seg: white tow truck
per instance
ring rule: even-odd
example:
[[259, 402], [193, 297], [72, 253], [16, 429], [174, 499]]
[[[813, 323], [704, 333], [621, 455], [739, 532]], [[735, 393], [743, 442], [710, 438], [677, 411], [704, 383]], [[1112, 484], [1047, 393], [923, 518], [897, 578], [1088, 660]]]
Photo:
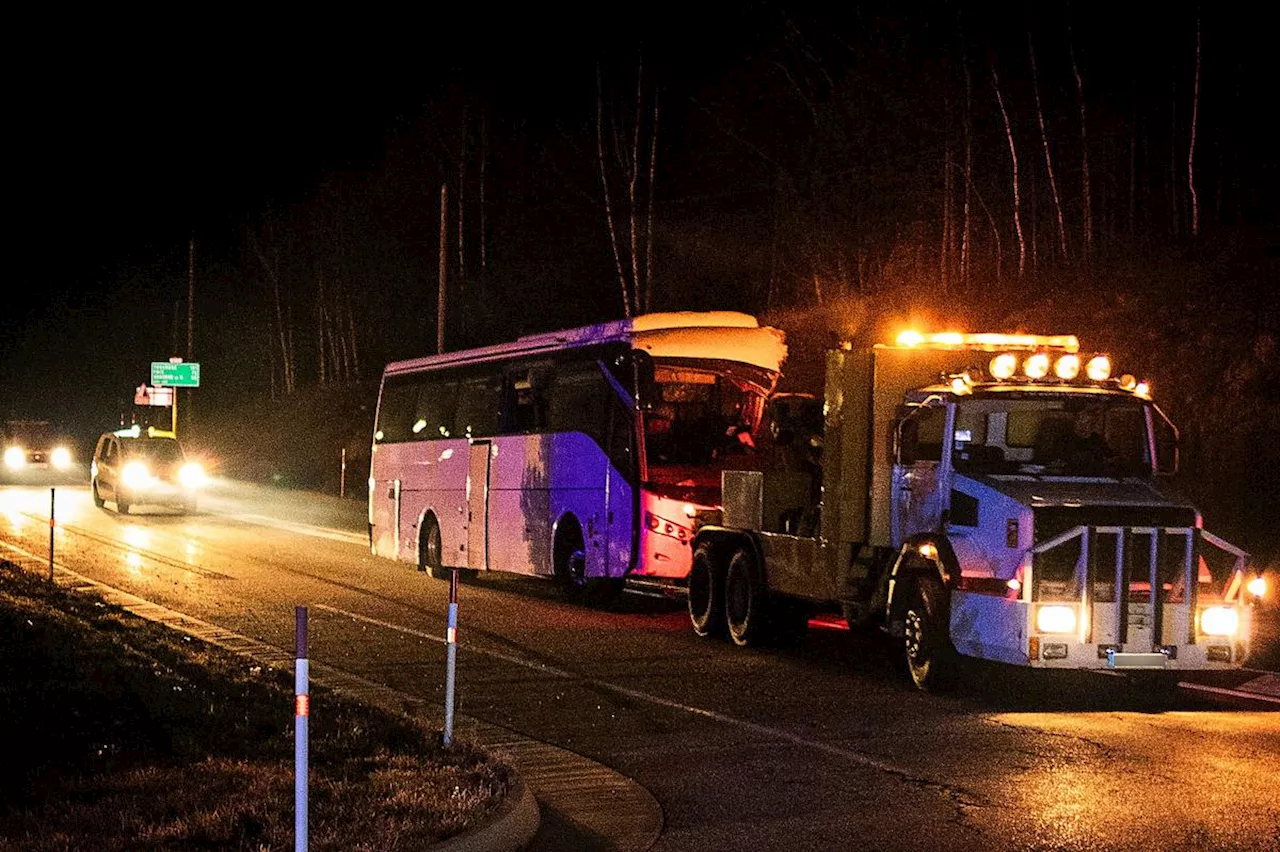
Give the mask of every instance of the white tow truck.
[[726, 635], [737, 645], [752, 645], [801, 629], [816, 609], [838, 610], [854, 629], [877, 626], [902, 643], [911, 677], [922, 690], [950, 683], [957, 654], [1019, 666], [1135, 672], [1223, 670], [1241, 667], [1249, 652], [1251, 610], [1266, 584], [1249, 568], [1247, 554], [1203, 528], [1200, 511], [1167, 486], [1177, 464], [1177, 430], [1151, 399], [1149, 385], [1128, 375], [1115, 378], [1107, 355], [1082, 353], [1075, 336], [905, 332], [895, 343], [857, 349], [845, 343], [827, 352], [825, 394], [779, 396], [768, 408], [774, 446], [755, 470], [724, 471], [722, 519], [697, 531], [687, 592], [690, 619], [699, 636]]

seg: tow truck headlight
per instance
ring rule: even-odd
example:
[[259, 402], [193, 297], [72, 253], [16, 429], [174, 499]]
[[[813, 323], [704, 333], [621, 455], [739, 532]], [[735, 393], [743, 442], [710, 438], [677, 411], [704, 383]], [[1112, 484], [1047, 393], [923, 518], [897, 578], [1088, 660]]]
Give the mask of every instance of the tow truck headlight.
[[71, 453], [67, 447], [55, 447], [51, 455], [51, 460], [54, 467], [60, 470], [64, 470], [70, 467], [72, 463]]
[[205, 472], [200, 464], [193, 462], [188, 462], [182, 466], [179, 472], [179, 480], [183, 487], [189, 489], [194, 489], [202, 487], [206, 484], [207, 478]]
[[25, 464], [26, 460], [26, 455], [22, 447], [12, 446], [6, 449], [4, 453], [4, 462], [6, 467], [10, 469], [15, 470], [22, 468]]
[[144, 489], [150, 486], [152, 481], [152, 475], [146, 463], [141, 461], [131, 461], [125, 465], [121, 473], [121, 479], [126, 486], [132, 489]]
[[1231, 607], [1210, 607], [1202, 610], [1200, 614], [1200, 631], [1203, 635], [1212, 636], [1232, 636], [1237, 633], [1239, 626], [1239, 617], [1237, 611]]
[[1037, 609], [1036, 622], [1037, 631], [1041, 633], [1058, 634], [1067, 634], [1074, 633], [1076, 628], [1076, 616], [1075, 607], [1068, 605], [1042, 605]]

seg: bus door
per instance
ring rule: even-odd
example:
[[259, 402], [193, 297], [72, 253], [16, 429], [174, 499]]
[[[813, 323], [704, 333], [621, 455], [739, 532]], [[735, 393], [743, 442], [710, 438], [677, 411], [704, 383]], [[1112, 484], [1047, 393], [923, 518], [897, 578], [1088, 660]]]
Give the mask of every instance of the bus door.
[[491, 460], [491, 441], [473, 441], [469, 448], [469, 464], [466, 495], [467, 517], [466, 567], [472, 569], [488, 569], [488, 520]]

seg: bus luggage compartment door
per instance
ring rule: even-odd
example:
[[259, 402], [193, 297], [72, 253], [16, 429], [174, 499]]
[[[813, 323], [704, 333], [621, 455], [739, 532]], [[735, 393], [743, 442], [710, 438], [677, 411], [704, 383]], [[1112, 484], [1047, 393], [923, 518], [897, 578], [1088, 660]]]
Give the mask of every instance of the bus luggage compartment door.
[[491, 445], [490, 441], [478, 441], [471, 444], [469, 450], [469, 469], [467, 483], [467, 542], [466, 567], [473, 569], [487, 569], [488, 517], [488, 506]]

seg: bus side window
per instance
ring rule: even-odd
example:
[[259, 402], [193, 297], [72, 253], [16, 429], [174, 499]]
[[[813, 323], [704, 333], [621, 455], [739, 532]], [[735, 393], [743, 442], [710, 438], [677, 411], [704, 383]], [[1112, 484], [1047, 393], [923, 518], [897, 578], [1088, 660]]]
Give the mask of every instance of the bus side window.
[[587, 434], [603, 449], [607, 449], [607, 439], [609, 419], [609, 401], [615, 396], [596, 363], [581, 365], [566, 365], [555, 374], [547, 393], [547, 430], [554, 432], [578, 431]]
[[452, 432], [457, 401], [457, 383], [451, 377], [436, 375], [427, 377], [418, 395], [417, 412], [412, 428], [415, 439], [426, 440], [452, 437]]
[[520, 434], [528, 434], [545, 430], [547, 424], [546, 405], [544, 399], [548, 377], [544, 370], [522, 368], [507, 374], [506, 380], [506, 396], [508, 404], [508, 414], [504, 432]]
[[481, 438], [493, 436], [500, 433], [502, 403], [502, 390], [501, 375], [494, 373], [483, 373], [459, 379], [457, 405], [452, 432], [453, 437]]

